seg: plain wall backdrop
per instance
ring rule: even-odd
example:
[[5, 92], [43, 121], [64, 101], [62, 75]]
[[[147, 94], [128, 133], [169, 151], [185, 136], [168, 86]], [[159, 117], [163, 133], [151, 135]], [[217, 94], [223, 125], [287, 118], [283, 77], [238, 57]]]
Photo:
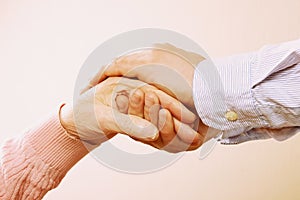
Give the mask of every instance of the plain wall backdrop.
[[[111, 1], [45, 0], [41, 1], [33, 0], [22, 1], [10, 0], [0, 0], [0, 89], [1, 93], [0, 106], [0, 142], [19, 133], [56, 109], [60, 102], [71, 102], [76, 77], [84, 60], [101, 43], [112, 36], [129, 30], [146, 27], [165, 28], [184, 34], [200, 44], [212, 57], [216, 57], [256, 50], [265, 44], [276, 43], [299, 38], [300, 34], [300, 0], [187, 0], [183, 1], [145, 0]], [[300, 147], [300, 134], [287, 141], [279, 143], [273, 140], [247, 143], [237, 146], [217, 146], [210, 156], [204, 160], [198, 160], [196, 152], [190, 153], [168, 168], [152, 174], [134, 175], [118, 173], [101, 165], [90, 156], [84, 157], [67, 175], [59, 187], [46, 195], [45, 200], [69, 199], [76, 200], [87, 199], [91, 200], [102, 199], [136, 199], [155, 200], [170, 199], [176, 200], [187, 199], [191, 200], [198, 199], [208, 200], [215, 199], [231, 200], [236, 199], [261, 199], [268, 200], [291, 199], [300, 199]]]

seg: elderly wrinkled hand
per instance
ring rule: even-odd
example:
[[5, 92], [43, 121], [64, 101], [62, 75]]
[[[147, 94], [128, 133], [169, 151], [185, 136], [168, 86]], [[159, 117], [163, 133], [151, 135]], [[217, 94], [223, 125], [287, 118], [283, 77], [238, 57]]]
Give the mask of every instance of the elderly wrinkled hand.
[[70, 136], [81, 140], [91, 145], [96, 146], [109, 139], [118, 133], [126, 134], [135, 139], [151, 145], [157, 148], [171, 152], [175, 152], [195, 149], [201, 145], [203, 138], [191, 127], [197, 127], [197, 117], [182, 104], [172, 97], [153, 86], [144, 83], [138, 80], [134, 80], [126, 78], [115, 77], [109, 78], [82, 94], [77, 102], [75, 102], [73, 108], [69, 105], [61, 109], [61, 121]]
[[[178, 152], [197, 149], [204, 141], [204, 135], [194, 130], [203, 129], [203, 127], [199, 128], [199, 121], [194, 119], [194, 115], [175, 99], [167, 95], [160, 90], [139, 81], [125, 78], [119, 78], [124, 83], [137, 88], [130, 91], [124, 91], [118, 93], [115, 99], [119, 112], [120, 111], [126, 114], [138, 116], [149, 121], [157, 127], [160, 134], [156, 141], [141, 141], [147, 144], [151, 145], [156, 148], [171, 152]], [[145, 86], [137, 87], [141, 82]]]

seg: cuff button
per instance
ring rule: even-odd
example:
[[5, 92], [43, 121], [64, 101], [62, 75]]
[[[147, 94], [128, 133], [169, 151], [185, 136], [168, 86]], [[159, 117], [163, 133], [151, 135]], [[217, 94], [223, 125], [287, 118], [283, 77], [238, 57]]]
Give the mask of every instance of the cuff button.
[[236, 121], [238, 118], [238, 116], [236, 112], [232, 111], [227, 111], [225, 115], [225, 116], [228, 121]]

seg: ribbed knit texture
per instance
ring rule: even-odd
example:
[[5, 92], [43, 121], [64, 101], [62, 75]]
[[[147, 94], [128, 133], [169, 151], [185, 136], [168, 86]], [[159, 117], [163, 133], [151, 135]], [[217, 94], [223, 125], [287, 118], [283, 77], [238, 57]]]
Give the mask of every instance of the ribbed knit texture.
[[41, 199], [48, 191], [58, 186], [58, 185], [66, 174], [81, 158], [85, 156], [88, 152], [84, 146], [80, 141], [76, 141], [68, 137], [60, 123], [58, 116], [52, 116], [52, 117], [19, 137], [13, 138], [6, 142], [2, 148], [2, 158], [0, 158], [0, 200], [10, 200], [14, 199], [21, 200]]

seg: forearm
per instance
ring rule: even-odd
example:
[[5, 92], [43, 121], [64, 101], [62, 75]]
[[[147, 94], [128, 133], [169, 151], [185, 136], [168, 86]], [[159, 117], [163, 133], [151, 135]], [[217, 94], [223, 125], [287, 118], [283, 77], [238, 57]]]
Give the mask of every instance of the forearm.
[[2, 154], [0, 170], [0, 199], [40, 199], [50, 190], [58, 186], [58, 185], [69, 170], [83, 157], [88, 153], [83, 144], [79, 141], [75, 141], [67, 136], [59, 121], [58, 115], [54, 115], [36, 127], [28, 131], [19, 137], [13, 138], [6, 142], [2, 148]]

